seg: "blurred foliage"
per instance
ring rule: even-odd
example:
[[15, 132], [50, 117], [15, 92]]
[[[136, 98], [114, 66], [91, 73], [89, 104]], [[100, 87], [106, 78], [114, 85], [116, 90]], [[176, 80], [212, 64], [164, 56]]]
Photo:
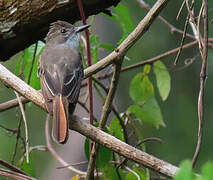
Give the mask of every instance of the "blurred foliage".
[[[182, 52], [177, 69], [182, 67], [181, 71], [171, 68], [173, 67], [174, 55], [163, 59], [152, 64], [141, 67], [134, 70], [122, 73], [118, 91], [119, 102], [118, 107], [119, 111], [118, 116], [113, 116], [111, 122], [108, 126], [105, 131], [118, 138], [125, 142], [124, 131], [121, 124], [128, 122], [127, 128], [128, 133], [134, 132], [134, 135], [128, 139], [130, 144], [162, 158], [164, 160], [177, 164], [184, 159], [192, 157], [196, 143], [197, 123], [197, 101], [199, 85], [200, 58], [185, 69], [186, 58], [194, 57], [198, 49], [193, 48]], [[98, 34], [90, 36], [91, 50], [93, 60], [93, 64], [97, 62], [100, 56], [100, 48], [110, 52], [125, 39], [147, 12], [140, 8], [137, 2], [124, 0], [118, 6], [112, 9], [112, 16], [101, 14], [107, 19], [120, 26], [122, 33], [121, 37], [112, 44], [102, 40]], [[213, 160], [213, 155], [211, 150], [213, 147], [211, 127], [213, 129], [213, 122], [210, 120], [213, 115], [211, 110], [213, 106], [212, 96], [213, 86], [209, 81], [213, 78], [213, 74], [211, 70], [213, 63], [209, 60], [209, 69], [208, 80], [206, 86], [205, 117], [206, 121], [204, 141], [198, 161], [197, 170], [203, 164], [201, 170], [201, 176], [196, 176], [192, 169], [189, 161], [184, 161], [180, 166], [180, 170], [174, 180], [210, 180], [213, 175], [213, 164], [210, 162], [204, 164], [208, 160]], [[124, 62], [125, 66], [149, 58], [176, 47], [180, 44], [181, 35], [170, 34], [168, 27], [156, 20], [148, 32], [144, 35], [142, 40], [128, 52]], [[103, 172], [103, 179], [122, 179], [131, 180], [136, 179], [149, 180], [153, 174], [147, 169], [129, 161], [122, 168], [116, 169], [117, 164], [123, 160], [121, 157], [104, 147], [100, 146], [98, 155], [97, 166], [98, 170]], [[8, 61], [5, 65], [10, 68], [13, 72], [35, 88], [40, 89], [39, 77], [37, 79], [37, 73], [38, 59], [44, 48], [44, 43], [40, 42], [32, 45], [14, 57], [12, 61]], [[19, 140], [18, 145], [19, 149], [16, 155], [15, 161], [15, 165], [20, 167], [26, 172], [35, 177], [39, 176], [46, 166], [44, 162], [50, 155], [39, 153], [30, 153], [30, 164], [27, 164], [25, 158], [22, 164], [18, 163], [23, 156], [23, 143]], [[30, 140], [31, 146], [38, 144], [44, 143], [44, 125], [43, 121], [45, 114], [42, 110], [32, 106], [26, 112], [29, 118]], [[12, 133], [5, 130], [1, 130], [0, 135], [1, 146], [0, 153], [2, 158], [10, 162], [13, 154], [16, 142], [16, 136]], [[186, 15], [184, 10], [177, 22], [175, 19], [182, 1], [175, 1], [170, 3], [161, 16], [166, 17], [176, 27], [182, 29]], [[21, 114], [15, 109], [7, 111], [10, 113], [2, 112], [0, 118], [0, 124], [15, 129], [17, 128], [18, 122], [7, 121], [7, 119], [16, 119]], [[146, 137], [155, 136], [164, 139], [164, 144], [160, 145], [155, 143], [145, 144], [140, 144], [145, 138]], [[6, 87], [1, 86], [0, 88], [1, 103], [13, 97]], [[85, 154], [89, 160], [89, 139], [85, 140]], [[109, 26], [105, 32], [112, 36], [116, 33]], [[209, 18], [213, 20], [213, 11], [209, 11]], [[210, 49], [208, 60], [213, 57], [213, 53]], [[90, 24], [95, 24], [95, 18], [91, 18]], [[148, 0], [147, 2], [153, 5], [155, 0]], [[98, 93], [104, 100], [104, 96], [100, 90]], [[210, 28], [209, 36], [213, 35], [212, 28]], [[199, 7], [199, 1], [195, 5], [195, 9]], [[211, 0], [209, 7], [213, 7], [213, 3]], [[80, 179], [77, 175], [71, 179]], [[126, 165], [130, 170], [125, 169]], [[189, 34], [192, 31], [188, 29]]]
[[213, 174], [213, 163], [211, 162], [209, 162], [205, 163], [201, 169], [201, 174], [197, 174], [192, 170], [191, 163], [189, 160], [187, 160], [183, 161], [180, 165], [180, 169], [174, 179], [175, 180], [212, 180]]

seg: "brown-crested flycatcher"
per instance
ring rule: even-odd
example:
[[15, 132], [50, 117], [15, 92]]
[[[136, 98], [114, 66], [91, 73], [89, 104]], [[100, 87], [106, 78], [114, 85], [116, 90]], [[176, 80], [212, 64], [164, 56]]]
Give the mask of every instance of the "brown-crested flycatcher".
[[85, 25], [78, 27], [76, 27], [69, 23], [62, 21], [58, 21], [51, 24], [50, 29], [47, 35], [46, 40], [46, 46], [39, 59], [38, 77], [40, 76], [42, 93], [44, 97], [46, 104], [47, 109], [50, 114], [53, 115], [53, 127], [52, 131], [53, 139], [57, 142], [63, 144], [67, 142], [68, 136], [68, 123], [70, 116], [73, 112], [78, 99], [82, 78], [83, 80], [83, 68], [81, 55], [78, 49], [80, 37], [78, 33], [84, 30], [91, 25]]

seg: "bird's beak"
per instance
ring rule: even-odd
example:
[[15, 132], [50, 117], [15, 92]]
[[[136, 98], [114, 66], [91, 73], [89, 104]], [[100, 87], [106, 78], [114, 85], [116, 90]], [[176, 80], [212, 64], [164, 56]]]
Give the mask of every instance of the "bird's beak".
[[90, 24], [85, 24], [87, 25], [83, 25], [78, 27], [77, 26], [75, 32], [78, 33], [88, 28], [89, 26], [90, 28]]

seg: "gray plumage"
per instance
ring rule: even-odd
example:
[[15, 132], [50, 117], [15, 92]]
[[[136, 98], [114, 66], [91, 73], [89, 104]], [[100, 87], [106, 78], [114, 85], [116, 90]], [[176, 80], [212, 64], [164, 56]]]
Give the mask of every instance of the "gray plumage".
[[[79, 40], [79, 36], [77, 33], [87, 28], [89, 26], [87, 25], [78, 28], [66, 22], [62, 21], [57, 21], [51, 25], [49, 33], [47, 35], [46, 42], [46, 46], [39, 59], [39, 63], [38, 74], [41, 80], [41, 86], [43, 95], [45, 99], [46, 104], [48, 111], [53, 117], [54, 120], [53, 125], [53, 136], [56, 141], [60, 143], [66, 143], [68, 136], [68, 121], [70, 116], [73, 112], [79, 96], [81, 82], [83, 78], [83, 67], [82, 63], [81, 56], [78, 49]], [[67, 132], [60, 132], [65, 131]]]

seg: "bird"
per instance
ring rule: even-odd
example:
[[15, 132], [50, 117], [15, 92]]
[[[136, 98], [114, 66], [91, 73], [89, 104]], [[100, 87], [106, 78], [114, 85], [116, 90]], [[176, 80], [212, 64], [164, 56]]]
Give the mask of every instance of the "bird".
[[52, 131], [53, 140], [61, 144], [66, 144], [69, 135], [68, 128], [69, 120], [74, 111], [79, 96], [81, 83], [84, 75], [83, 68], [82, 58], [79, 49], [79, 43], [80, 37], [79, 32], [83, 31], [89, 27], [89, 24], [76, 27], [69, 23], [64, 21], [58, 20], [50, 25], [49, 31], [46, 37], [46, 44], [44, 49], [39, 58], [38, 73], [39, 78], [40, 76], [40, 81], [42, 92], [44, 98], [48, 113], [53, 116], [53, 120]]

